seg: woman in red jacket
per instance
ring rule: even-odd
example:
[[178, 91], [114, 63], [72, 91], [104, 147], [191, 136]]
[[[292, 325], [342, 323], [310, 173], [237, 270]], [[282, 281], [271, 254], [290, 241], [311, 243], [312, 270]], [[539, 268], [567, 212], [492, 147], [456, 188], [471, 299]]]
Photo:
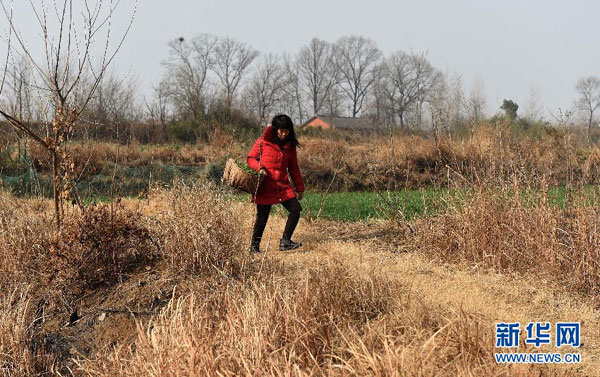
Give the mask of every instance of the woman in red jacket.
[[[272, 120], [271, 125], [266, 128], [262, 136], [255, 143], [247, 158], [247, 162], [250, 167], [265, 176], [256, 194], [252, 196], [252, 202], [256, 203], [257, 209], [250, 250], [252, 252], [260, 252], [259, 247], [272, 205], [280, 203], [286, 208], [289, 213], [279, 248], [281, 250], [292, 250], [301, 246], [300, 242], [296, 243], [291, 240], [292, 235], [300, 218], [301, 207], [299, 201], [303, 198], [304, 186], [303, 179], [297, 162], [296, 147], [300, 146], [295, 134], [291, 118], [286, 115], [276, 115]], [[291, 186], [288, 171], [295, 188]]]

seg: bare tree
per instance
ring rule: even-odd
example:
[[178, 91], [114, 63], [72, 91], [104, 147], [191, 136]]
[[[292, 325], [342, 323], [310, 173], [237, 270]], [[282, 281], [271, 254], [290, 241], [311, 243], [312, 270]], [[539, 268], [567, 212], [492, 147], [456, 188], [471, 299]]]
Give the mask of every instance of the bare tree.
[[301, 49], [298, 56], [299, 75], [300, 83], [310, 102], [312, 109], [313, 115], [317, 115], [321, 110], [326, 99], [338, 81], [338, 72], [334, 63], [334, 57], [332, 45], [327, 42], [314, 37], [309, 44]]
[[476, 76], [470, 91], [469, 97], [466, 104], [467, 106], [467, 113], [470, 118], [477, 121], [483, 119], [485, 116], [485, 108], [486, 104], [484, 90], [484, 83], [482, 79], [478, 76]]
[[466, 97], [463, 90], [463, 76], [455, 72], [452, 74], [447, 74], [448, 78], [447, 80], [449, 89], [449, 105], [448, 109], [449, 113], [449, 128], [455, 130], [464, 122], [466, 115], [464, 111], [466, 102]]
[[307, 112], [305, 108], [305, 103], [302, 91], [300, 79], [300, 68], [297, 60], [288, 55], [284, 55], [283, 59], [287, 77], [285, 81], [286, 83], [283, 90], [284, 92], [279, 110], [283, 113], [289, 114], [293, 119], [297, 119], [298, 123], [303, 123], [306, 119]]
[[540, 90], [538, 86], [532, 85], [530, 88], [529, 96], [528, 96], [526, 105], [524, 113], [525, 113], [525, 117], [531, 121], [536, 122], [543, 120], [543, 116], [542, 113], [543, 109], [541, 103], [541, 97]]
[[437, 87], [443, 83], [445, 84], [445, 78], [442, 72], [437, 70], [433, 69], [431, 73], [427, 78], [427, 81], [422, 81], [426, 86], [423, 90], [423, 94], [419, 97], [417, 102], [416, 117], [416, 121], [415, 125], [417, 129], [420, 129], [425, 123], [423, 119], [425, 114], [427, 114], [429, 109], [429, 113], [431, 112], [433, 99], [432, 98], [433, 93]]
[[440, 131], [444, 131], [445, 135], [449, 135], [450, 131], [449, 127], [450, 123], [450, 89], [444, 74], [440, 73], [433, 87], [429, 96], [430, 110], [432, 122], [431, 123], [433, 132], [436, 137], [439, 135]]
[[580, 79], [577, 83], [575, 87], [579, 95], [577, 102], [577, 107], [587, 115], [588, 125], [588, 141], [591, 141], [591, 132], [593, 119], [595, 111], [600, 108], [600, 78], [593, 76]]
[[447, 136], [462, 123], [464, 119], [464, 115], [463, 110], [468, 107], [463, 93], [462, 84], [462, 77], [456, 74], [444, 73], [439, 72], [436, 80], [430, 91], [429, 97], [429, 101], [432, 120], [432, 127], [436, 135], [442, 130]]
[[14, 114], [15, 118], [27, 122], [33, 121], [34, 109], [33, 111], [32, 78], [32, 72], [31, 67], [27, 59], [22, 57], [19, 62], [13, 62], [7, 73], [7, 80], [5, 88], [6, 105], [11, 114]]
[[443, 80], [443, 75], [431, 65], [426, 58], [426, 54], [424, 53], [420, 55], [412, 54], [415, 78], [417, 86], [416, 116], [416, 120], [415, 124], [416, 128], [421, 128], [424, 109], [424, 104], [429, 101], [432, 88], [441, 80]]
[[162, 64], [168, 69], [160, 85], [161, 94], [166, 94], [181, 118], [198, 118], [204, 115], [206, 108], [205, 93], [209, 80], [209, 71], [215, 67], [214, 55], [218, 41], [217, 37], [207, 34], [200, 34], [188, 42], [182, 37], [169, 42], [169, 59]]
[[259, 53], [251, 47], [230, 37], [226, 37], [219, 40], [214, 51], [214, 70], [220, 81], [224, 94], [227, 107], [231, 108], [237, 90], [243, 78], [249, 67]]
[[165, 82], [161, 81], [157, 86], [153, 87], [153, 95], [150, 100], [151, 101], [146, 100], [146, 109], [152, 123], [161, 127], [162, 138], [167, 138], [167, 125], [171, 115], [168, 96], [168, 89]]
[[[333, 86], [328, 95], [325, 97], [323, 105], [327, 112], [331, 116], [342, 116], [347, 111], [344, 111], [344, 106], [348, 104], [345, 94], [340, 85], [339, 84]], [[351, 108], [348, 106], [347, 113], [351, 113]]]
[[393, 114], [397, 115], [401, 127], [405, 128], [407, 124], [407, 117], [410, 113], [417, 114], [416, 123], [419, 123], [420, 115], [423, 102], [426, 101], [428, 95], [436, 79], [437, 72], [426, 59], [424, 55], [409, 54], [403, 51], [397, 51], [386, 60], [384, 67], [383, 88], [387, 100]]
[[[55, 1], [50, 7], [42, 0], [30, 0], [31, 8], [44, 39], [44, 54], [40, 59], [30, 48], [19, 28], [20, 22], [14, 18], [13, 8], [7, 5], [7, 0], [0, 0], [0, 4], [7, 27], [5, 72], [0, 79], [0, 96], [5, 85], [6, 77], [11, 57], [24, 58], [32, 68], [33, 86], [38, 92], [36, 98], [40, 102], [39, 107], [44, 110], [44, 131], [38, 131], [18, 117], [4, 102], [0, 102], [0, 113], [14, 129], [25, 134], [48, 151], [51, 156], [54, 186], [53, 190], [56, 225], [60, 227], [63, 200], [70, 199], [73, 186], [73, 173], [74, 165], [65, 144], [78, 125], [79, 117], [89, 102], [103, 77], [105, 71], [116, 55], [131, 27], [134, 17], [132, 16], [121, 35], [116, 41], [116, 45], [111, 47], [111, 36], [115, 34], [113, 19], [116, 15], [119, 2], [91, 1], [78, 2], [71, 0]], [[101, 51], [99, 56], [94, 56], [95, 41], [101, 41]], [[90, 79], [91, 85], [82, 87], [82, 83]], [[132, 7], [134, 16], [137, 3]]]
[[374, 76], [375, 78], [373, 86], [371, 100], [369, 103], [369, 111], [375, 119], [378, 125], [388, 125], [393, 123], [394, 114], [391, 111], [391, 107], [388, 102], [387, 93], [387, 89], [385, 65], [384, 63], [379, 63], [374, 70]]
[[[6, 82], [3, 95], [6, 107], [9, 113], [14, 114], [14, 117], [25, 123], [30, 124], [34, 121], [34, 105], [32, 91], [32, 73], [31, 68], [26, 59], [22, 58], [17, 61], [13, 61], [6, 74]], [[10, 138], [14, 137], [17, 141], [17, 146], [18, 156], [21, 156], [22, 151], [21, 146], [24, 141], [26, 142], [24, 133], [14, 128], [10, 128], [4, 132]]]
[[264, 57], [255, 71], [246, 89], [246, 97], [250, 107], [260, 121], [265, 122], [272, 111], [280, 102], [284, 92], [288, 77], [286, 70], [278, 61], [279, 60], [276, 56], [269, 54]]
[[343, 90], [349, 99], [351, 104], [351, 116], [355, 117], [362, 111], [365, 100], [375, 80], [374, 70], [382, 54], [377, 47], [375, 42], [370, 39], [353, 35], [348, 37], [343, 37], [336, 42], [335, 47], [335, 60], [337, 69], [340, 73], [341, 82], [339, 87]]
[[127, 131], [124, 126], [134, 120], [136, 115], [137, 109], [135, 98], [136, 91], [138, 86], [135, 78], [130, 75], [123, 77], [119, 77], [113, 72], [109, 74], [105, 74], [97, 86], [97, 88], [82, 116], [87, 122], [92, 125], [92, 138], [120, 138], [127, 137]]

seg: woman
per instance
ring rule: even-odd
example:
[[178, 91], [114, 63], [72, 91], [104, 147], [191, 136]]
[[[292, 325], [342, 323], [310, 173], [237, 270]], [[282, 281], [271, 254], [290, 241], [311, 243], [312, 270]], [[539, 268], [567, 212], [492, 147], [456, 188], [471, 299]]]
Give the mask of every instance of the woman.
[[[289, 213], [279, 248], [282, 251], [295, 249], [303, 245], [290, 240], [300, 217], [301, 207], [299, 201], [303, 198], [304, 186], [303, 179], [297, 162], [296, 147], [300, 146], [295, 134], [291, 118], [286, 115], [276, 115], [272, 120], [271, 125], [266, 128], [261, 138], [257, 140], [247, 157], [247, 162], [250, 167], [265, 176], [252, 200], [257, 205], [257, 210], [251, 243], [250, 251], [256, 253], [260, 252], [260, 242], [273, 204], [280, 203], [286, 208]], [[295, 187], [295, 192], [290, 183], [288, 172]]]

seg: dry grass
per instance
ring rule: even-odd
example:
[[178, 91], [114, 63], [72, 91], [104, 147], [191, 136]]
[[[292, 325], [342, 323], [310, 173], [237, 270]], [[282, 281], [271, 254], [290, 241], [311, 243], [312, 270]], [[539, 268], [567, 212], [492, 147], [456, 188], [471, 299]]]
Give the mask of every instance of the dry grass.
[[507, 123], [499, 122], [495, 124], [483, 123], [473, 128], [468, 136], [460, 138], [427, 138], [416, 135], [375, 136], [351, 140], [307, 137], [301, 140], [304, 147], [299, 150], [299, 162], [310, 188], [324, 190], [328, 187], [335, 173], [336, 178], [331, 186], [331, 190], [359, 190], [413, 188], [482, 184], [502, 185], [511, 183], [516, 177], [521, 185], [536, 185], [542, 179], [551, 185], [579, 183], [598, 183], [600, 155], [599, 148], [580, 145], [571, 134], [565, 130], [549, 129], [542, 137], [529, 137], [514, 134]]
[[0, 245], [0, 291], [7, 292], [22, 282], [29, 282], [38, 280], [47, 266], [47, 251], [49, 250], [52, 238], [52, 217], [49, 210], [51, 206], [49, 202], [37, 199], [18, 200], [6, 193], [0, 192]]
[[239, 230], [239, 214], [224, 200], [223, 192], [208, 184], [193, 187], [177, 184], [167, 192], [163, 191], [153, 194], [152, 199], [162, 204], [162, 210], [151, 217], [150, 226], [160, 243], [163, 257], [168, 260], [172, 269], [175, 273], [200, 274], [218, 273], [227, 276], [237, 276], [241, 271], [245, 262], [248, 258], [243, 237]]
[[[530, 137], [514, 134], [507, 123], [499, 122], [495, 124], [483, 123], [473, 128], [468, 136], [457, 138], [442, 137], [437, 139], [413, 135], [376, 136], [341, 138], [318, 137], [306, 135], [301, 138], [302, 148], [298, 151], [299, 163], [309, 188], [324, 190], [331, 184], [331, 190], [360, 190], [410, 188], [419, 188], [427, 186], [450, 186], [458, 184], [504, 184], [512, 181], [516, 175], [521, 184], [536, 184], [542, 178], [551, 185], [574, 183], [600, 183], [600, 148], [580, 145], [569, 131], [550, 129], [542, 137]], [[223, 166], [227, 156], [245, 156], [249, 150], [253, 139], [241, 144], [226, 135], [216, 135], [211, 143], [201, 143], [194, 145], [163, 145], [145, 146], [134, 144], [126, 146], [103, 142], [74, 143], [70, 146], [77, 171], [76, 176], [84, 178], [98, 174], [110, 163], [118, 162], [122, 166], [139, 167], [158, 162], [171, 165], [189, 165], [200, 166], [211, 163]], [[49, 156], [32, 142], [30, 152], [38, 168], [46, 172], [50, 168]]]
[[[46, 202], [0, 197], [7, 202], [0, 209], [1, 228], [9, 246], [0, 245], [0, 271], [10, 274], [1, 281], [4, 294], [0, 299], [0, 369], [4, 375], [41, 375], [71, 369], [76, 375], [93, 376], [185, 375], [374, 376], [551, 376], [593, 375], [599, 327], [594, 312], [594, 296], [582, 295], [573, 300], [559, 285], [569, 267], [579, 278], [570, 282], [569, 289], [589, 293], [598, 273], [591, 269], [598, 260], [594, 253], [596, 212], [579, 202], [566, 211], [553, 209], [546, 203], [525, 207], [502, 191], [482, 192], [463, 208], [415, 224], [416, 236], [406, 231], [396, 233], [415, 253], [385, 253], [386, 240], [396, 225], [376, 223], [325, 227], [327, 222], [301, 222], [297, 233], [309, 253], [270, 253], [253, 259], [245, 250], [252, 219], [251, 205], [227, 202], [219, 189], [204, 185], [190, 187], [179, 185], [170, 190], [151, 193], [147, 202], [126, 202], [113, 217], [109, 206], [69, 213], [68, 228], [59, 241], [61, 253], [85, 270], [65, 269], [64, 275], [81, 280], [82, 286], [70, 284], [71, 310], [76, 307], [83, 318], [69, 324], [69, 312], [53, 310], [45, 280], [56, 265], [55, 256], [48, 252], [54, 239], [49, 229]], [[585, 321], [584, 368], [497, 365], [493, 359], [493, 323], [502, 320], [523, 321], [534, 319], [553, 321], [568, 319]], [[556, 284], [530, 291], [536, 280], [517, 280], [515, 272], [531, 272], [535, 269]], [[59, 355], [43, 346], [51, 334], [64, 343], [67, 352]], [[284, 219], [273, 214], [267, 231], [283, 229]], [[94, 263], [84, 264], [86, 255], [96, 258]], [[528, 264], [546, 258], [534, 268]]]
[[31, 326], [31, 319], [33, 308], [31, 287], [18, 287], [13, 290], [0, 294], [0, 339], [0, 376], [23, 377], [48, 375], [57, 373], [61, 366], [57, 355], [47, 350], [43, 343], [33, 338], [33, 332]]
[[328, 265], [319, 264], [293, 271], [296, 276], [272, 276], [270, 281], [257, 284], [250, 289], [233, 287], [215, 292], [209, 297], [194, 294], [171, 301], [162, 313], [147, 325], [139, 324], [135, 346], [117, 348], [109, 354], [78, 361], [77, 376], [137, 376], [142, 375], [301, 376], [564, 376], [576, 375], [573, 370], [536, 366], [500, 366], [493, 361], [491, 324], [479, 315], [445, 309], [438, 305], [423, 301], [412, 289], [400, 285], [392, 276], [368, 273], [358, 276], [339, 260], [331, 259]]
[[[207, 160], [207, 154], [205, 150], [191, 146], [181, 146], [173, 145], [146, 147], [137, 145], [122, 145], [104, 142], [83, 142], [70, 145], [69, 149], [76, 167], [75, 174], [78, 178], [97, 175], [111, 163], [117, 163], [121, 165], [133, 167], [146, 166], [158, 162], [173, 165], [189, 165], [193, 166], [204, 164]], [[30, 143], [29, 152], [36, 167], [41, 171], [49, 171], [51, 166], [50, 156], [37, 143]]]
[[[343, 334], [352, 329], [360, 330], [364, 324], [384, 314], [391, 309], [391, 297], [397, 294], [393, 285], [385, 286], [380, 279], [366, 280], [347, 276], [347, 270], [338, 266], [322, 266], [320, 270], [305, 271], [301, 277], [288, 279], [283, 276], [274, 276], [257, 283], [250, 289], [234, 286], [211, 293], [214, 297], [200, 297], [195, 294], [172, 301], [156, 320], [146, 326], [139, 326], [135, 348], [120, 348], [106, 358], [88, 360], [81, 365], [81, 374], [98, 375], [110, 375], [116, 373], [127, 376], [147, 374], [150, 370], [153, 375], [266, 375], [291, 372], [295, 369], [307, 371], [323, 367], [334, 362], [332, 358], [344, 343]], [[125, 359], [133, 360], [127, 366], [121, 362]]]
[[472, 265], [482, 265], [497, 271], [526, 273], [559, 282], [580, 293], [595, 295], [600, 292], [600, 241], [597, 235], [600, 224], [600, 213], [597, 207], [583, 202], [567, 204], [565, 208], [550, 205], [547, 192], [541, 191], [535, 201], [525, 201], [523, 192], [516, 185], [509, 189], [486, 188], [474, 195], [465, 205], [439, 216], [421, 221], [419, 229], [419, 244], [425, 253], [446, 262], [465, 262]]
[[0, 339], [0, 375], [28, 376], [35, 374], [35, 363], [33, 354], [28, 351], [28, 342], [26, 338], [26, 332], [28, 307], [30, 303], [26, 296], [26, 292], [21, 292], [15, 289], [14, 291], [5, 293], [0, 296]]

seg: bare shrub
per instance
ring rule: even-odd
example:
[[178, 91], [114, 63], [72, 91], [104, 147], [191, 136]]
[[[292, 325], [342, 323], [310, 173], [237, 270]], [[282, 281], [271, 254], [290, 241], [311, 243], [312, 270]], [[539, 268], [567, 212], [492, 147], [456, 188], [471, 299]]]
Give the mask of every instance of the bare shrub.
[[158, 257], [158, 247], [152, 238], [149, 231], [140, 221], [140, 214], [127, 209], [117, 203], [112, 203], [86, 207], [83, 211], [78, 209], [66, 216], [62, 228], [53, 243], [52, 254], [55, 258], [56, 282], [63, 283], [64, 289], [73, 292], [80, 292], [85, 289], [93, 288], [100, 284], [110, 284], [119, 281], [124, 273], [129, 272], [152, 261]]

